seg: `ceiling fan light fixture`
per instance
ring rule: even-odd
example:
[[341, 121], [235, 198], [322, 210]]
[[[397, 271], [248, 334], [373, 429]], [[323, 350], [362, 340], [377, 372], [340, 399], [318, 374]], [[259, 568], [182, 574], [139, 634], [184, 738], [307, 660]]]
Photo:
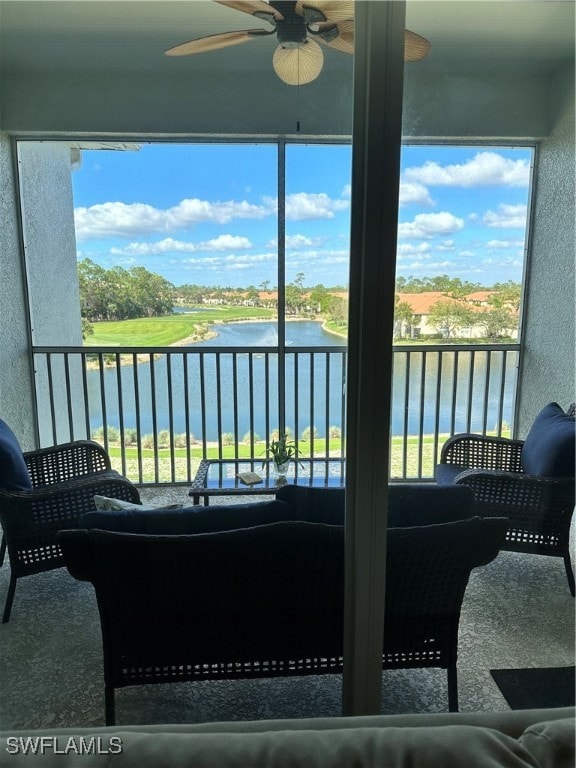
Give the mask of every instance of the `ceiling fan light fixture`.
[[273, 56], [273, 68], [280, 79], [288, 85], [303, 85], [311, 82], [317, 78], [323, 68], [324, 56], [321, 48], [314, 40], [308, 40], [296, 48], [285, 48], [280, 44], [276, 49]]

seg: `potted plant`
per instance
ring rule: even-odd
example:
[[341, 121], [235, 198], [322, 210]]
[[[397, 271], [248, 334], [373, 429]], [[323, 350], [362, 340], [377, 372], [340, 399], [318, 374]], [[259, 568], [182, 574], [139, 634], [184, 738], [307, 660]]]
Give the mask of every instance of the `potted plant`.
[[[266, 448], [267, 457], [272, 457], [274, 468], [278, 475], [285, 476], [288, 470], [289, 465], [292, 460], [297, 459], [299, 450], [294, 440], [291, 440], [287, 434], [280, 433], [277, 439], [273, 439], [268, 442]], [[265, 463], [263, 460], [262, 466], [264, 467]]]

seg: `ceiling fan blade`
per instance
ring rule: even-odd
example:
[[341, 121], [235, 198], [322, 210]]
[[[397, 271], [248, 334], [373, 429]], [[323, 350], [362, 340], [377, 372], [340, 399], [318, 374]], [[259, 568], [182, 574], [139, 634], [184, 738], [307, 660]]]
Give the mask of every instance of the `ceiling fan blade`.
[[350, 19], [345, 20], [337, 23], [325, 22], [316, 25], [317, 31], [309, 32], [309, 36], [316, 41], [334, 49], [350, 54], [354, 54], [354, 21]]
[[165, 51], [165, 55], [172, 56], [179, 56], [200, 53], [219, 49], [243, 43], [260, 36], [271, 34], [271, 33], [261, 29], [253, 29], [249, 30], [234, 31], [206, 36], [189, 41], [171, 48]]
[[299, 0], [296, 5], [296, 11], [305, 17], [306, 23], [311, 24], [321, 23], [327, 21], [334, 22], [338, 22], [354, 18], [354, 4], [353, 0]]
[[[280, 12], [263, 0], [213, 0], [216, 2], [236, 10], [256, 16], [260, 18], [265, 18], [273, 23], [284, 18]], [[270, 19], [265, 17], [273, 17]]]
[[[316, 25], [318, 32], [308, 32], [311, 38], [324, 45], [350, 54], [354, 53], [354, 22], [350, 19], [334, 24], [327, 22]], [[404, 58], [405, 62], [417, 61], [426, 57], [431, 48], [430, 42], [421, 36], [409, 30], [405, 30], [405, 51]]]
[[431, 49], [431, 45], [429, 41], [423, 37], [409, 30], [405, 30], [405, 49], [404, 60], [407, 62], [417, 61], [426, 57]]

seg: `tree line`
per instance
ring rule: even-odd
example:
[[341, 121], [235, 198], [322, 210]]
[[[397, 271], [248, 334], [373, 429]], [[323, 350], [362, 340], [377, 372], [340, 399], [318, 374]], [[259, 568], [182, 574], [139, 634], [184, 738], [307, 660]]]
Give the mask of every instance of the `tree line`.
[[[87, 258], [78, 263], [81, 311], [84, 335], [89, 335], [92, 322], [121, 320], [169, 315], [176, 304], [198, 304], [214, 302], [225, 304], [274, 305], [277, 288], [266, 279], [258, 286], [251, 285], [244, 287], [206, 286], [187, 284], [176, 287], [166, 279], [138, 265], [129, 269], [118, 266], [106, 269]], [[419, 321], [408, 302], [400, 300], [399, 294], [415, 294], [430, 291], [442, 293], [444, 297], [431, 308], [428, 321], [440, 329], [443, 336], [449, 338], [457, 335], [458, 330], [476, 324], [484, 327], [487, 338], [497, 338], [508, 329], [516, 327], [522, 286], [511, 281], [488, 287], [444, 275], [430, 277], [398, 277], [396, 281], [395, 338], [409, 337]], [[336, 325], [346, 326], [348, 309], [347, 290], [344, 286], [327, 287], [321, 284], [305, 287], [305, 274], [299, 271], [294, 280], [284, 286], [286, 315], [314, 317], [320, 315]], [[488, 306], [481, 313], [476, 312], [461, 299], [482, 289], [493, 292], [487, 299]]]
[[174, 302], [174, 287], [168, 280], [139, 266], [128, 269], [118, 266], [106, 269], [87, 258], [78, 263], [78, 272], [80, 295], [81, 314], [84, 321], [92, 322], [120, 320], [167, 315], [172, 313]]

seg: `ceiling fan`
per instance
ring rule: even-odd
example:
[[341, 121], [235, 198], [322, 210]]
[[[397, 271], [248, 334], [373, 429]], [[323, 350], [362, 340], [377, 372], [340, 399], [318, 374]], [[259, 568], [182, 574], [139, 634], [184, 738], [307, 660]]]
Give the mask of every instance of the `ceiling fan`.
[[[270, 30], [259, 28], [227, 32], [201, 37], [170, 48], [165, 52], [169, 57], [200, 53], [236, 45], [265, 36], [276, 34], [279, 44], [274, 53], [272, 62], [275, 72], [282, 81], [290, 85], [303, 85], [316, 79], [322, 70], [324, 58], [321, 45], [353, 55], [354, 45], [354, 0], [299, 0], [295, 1], [275, 0], [214, 0], [218, 3], [267, 21], [271, 26]], [[414, 61], [424, 58], [431, 48], [429, 41], [413, 32], [405, 30], [405, 61]]]

